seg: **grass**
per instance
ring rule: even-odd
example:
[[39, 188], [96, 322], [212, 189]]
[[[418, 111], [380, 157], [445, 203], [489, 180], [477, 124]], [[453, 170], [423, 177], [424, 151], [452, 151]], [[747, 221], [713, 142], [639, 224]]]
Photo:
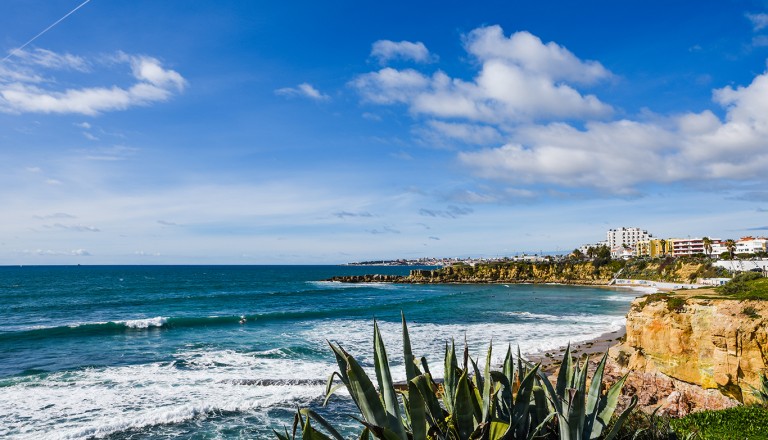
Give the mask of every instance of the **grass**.
[[704, 440], [724, 439], [745, 440], [768, 439], [768, 408], [757, 406], [740, 406], [717, 411], [704, 411], [691, 414], [683, 418], [670, 420], [670, 425], [679, 436], [683, 438], [690, 433], [694, 434], [693, 438]]
[[748, 300], [768, 300], [768, 278], [762, 277], [761, 274], [753, 272], [744, 272], [734, 277], [731, 281], [724, 285], [716, 288], [717, 292], [731, 299]]

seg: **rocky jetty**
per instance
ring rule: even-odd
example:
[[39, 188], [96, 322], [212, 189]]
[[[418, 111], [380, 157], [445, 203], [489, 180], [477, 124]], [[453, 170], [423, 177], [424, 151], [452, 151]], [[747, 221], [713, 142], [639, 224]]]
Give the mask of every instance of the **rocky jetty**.
[[351, 283], [401, 283], [406, 282], [407, 277], [396, 275], [390, 275], [373, 274], [369, 275], [341, 276], [335, 276], [324, 281]]
[[625, 341], [608, 350], [617, 374], [630, 373], [625, 391], [638, 394], [641, 404], [651, 407], [662, 406], [663, 411], [675, 416], [681, 416], [700, 409], [719, 409], [755, 401], [750, 389], [759, 386], [761, 373], [768, 371], [768, 301], [744, 301], [716, 298], [689, 297], [674, 295], [652, 295], [635, 299], [627, 316]]

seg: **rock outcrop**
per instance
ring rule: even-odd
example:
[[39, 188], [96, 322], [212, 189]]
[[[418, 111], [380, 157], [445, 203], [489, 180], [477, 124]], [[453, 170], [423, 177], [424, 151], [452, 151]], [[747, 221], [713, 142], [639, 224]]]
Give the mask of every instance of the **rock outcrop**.
[[472, 266], [468, 265], [456, 265], [434, 270], [411, 270], [409, 276], [379, 275], [347, 276], [333, 277], [328, 281], [353, 282], [379, 282], [439, 284], [456, 283], [547, 283], [593, 285], [604, 285], [610, 282], [614, 274], [619, 269], [615, 265], [609, 264], [597, 266], [590, 262], [527, 263], [523, 262], [486, 264]]
[[761, 373], [768, 371], [768, 302], [702, 298], [658, 294], [635, 299], [627, 316], [626, 340], [608, 351], [618, 374], [631, 372], [627, 384], [630, 393], [633, 389], [647, 405], [661, 405], [664, 410], [673, 415], [682, 415], [698, 409], [718, 409], [754, 401], [750, 387], [759, 387]]

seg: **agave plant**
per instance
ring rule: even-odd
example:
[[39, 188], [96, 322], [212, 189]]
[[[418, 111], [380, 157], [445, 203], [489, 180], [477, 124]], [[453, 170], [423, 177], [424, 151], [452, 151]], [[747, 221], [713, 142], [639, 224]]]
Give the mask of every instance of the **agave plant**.
[[[537, 366], [523, 361], [519, 352], [515, 363], [509, 346], [501, 371], [491, 371], [492, 345], [488, 349], [483, 372], [471, 357], [465, 344], [462, 366], [458, 362], [454, 342], [446, 346], [444, 362], [445, 370], [442, 387], [434, 381], [426, 360], [421, 357], [420, 368], [412, 352], [407, 326], [403, 316], [402, 324], [404, 361], [407, 385], [397, 390], [393, 382], [385, 347], [380, 334], [378, 323], [374, 322], [374, 367], [378, 390], [355, 358], [337, 344], [329, 343], [340, 369], [328, 379], [325, 403], [339, 387], [345, 386], [361, 414], [356, 419], [364, 426], [359, 439], [412, 440], [499, 440], [532, 439], [544, 430], [553, 433], [556, 418], [562, 439], [593, 439], [599, 436], [615, 410], [617, 400], [624, 378], [611, 387], [606, 395], [602, 395], [602, 380], [605, 356], [598, 367], [588, 394], [586, 390], [586, 364], [581, 368], [570, 361], [570, 350], [566, 351], [557, 386], [553, 387]], [[296, 439], [297, 427], [301, 427], [302, 439], [323, 440], [333, 438], [341, 440], [342, 436], [326, 421], [312, 410], [302, 409], [295, 414], [292, 433], [275, 433], [279, 440]], [[620, 427], [634, 403], [621, 414], [616, 425]], [[328, 434], [315, 430], [310, 420], [317, 422]], [[606, 439], [615, 436], [616, 426]], [[340, 379], [341, 384], [334, 386], [334, 378]]]
[[[548, 399], [554, 408], [557, 417], [560, 436], [560, 440], [586, 440], [599, 438], [611, 419], [616, 409], [620, 393], [627, 376], [623, 376], [604, 393], [603, 375], [607, 357], [607, 352], [598, 364], [587, 391], [587, 375], [588, 359], [581, 365], [571, 357], [570, 344], [566, 350], [557, 379], [555, 387], [545, 378], [541, 381], [544, 385], [548, 395]], [[637, 403], [637, 397], [633, 396], [629, 405], [619, 416], [611, 431], [603, 439], [610, 440], [614, 438], [632, 410]]]

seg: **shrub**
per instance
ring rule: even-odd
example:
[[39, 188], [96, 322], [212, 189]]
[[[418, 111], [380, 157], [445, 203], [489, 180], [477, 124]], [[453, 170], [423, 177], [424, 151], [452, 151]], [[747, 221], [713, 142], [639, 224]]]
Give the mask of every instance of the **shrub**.
[[732, 408], [716, 411], [704, 411], [690, 414], [682, 419], [671, 420], [671, 425], [678, 434], [694, 433], [697, 439], [707, 440], [722, 439], [768, 439], [768, 409], [758, 406], [739, 406]]

